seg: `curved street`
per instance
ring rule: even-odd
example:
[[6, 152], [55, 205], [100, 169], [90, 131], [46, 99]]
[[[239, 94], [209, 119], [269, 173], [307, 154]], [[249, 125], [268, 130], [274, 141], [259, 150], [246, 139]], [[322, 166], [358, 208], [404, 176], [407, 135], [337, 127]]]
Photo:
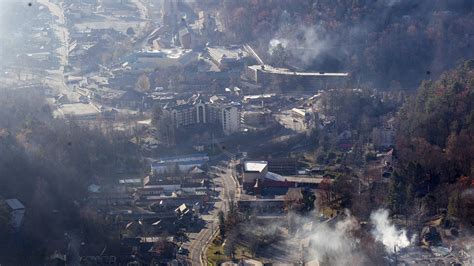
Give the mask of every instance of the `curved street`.
[[207, 225], [198, 233], [191, 233], [189, 236], [190, 241], [182, 246], [189, 250], [188, 261], [191, 265], [206, 265], [206, 259], [205, 254], [208, 246], [217, 232], [218, 232], [218, 215], [219, 211], [227, 212], [231, 201], [236, 202], [240, 196], [240, 188], [235, 176], [235, 163], [232, 159], [225, 168], [220, 168], [225, 172], [221, 173], [217, 173], [220, 175], [213, 181], [216, 183], [216, 190], [220, 192], [219, 197], [214, 209], [210, 214], [202, 216]]

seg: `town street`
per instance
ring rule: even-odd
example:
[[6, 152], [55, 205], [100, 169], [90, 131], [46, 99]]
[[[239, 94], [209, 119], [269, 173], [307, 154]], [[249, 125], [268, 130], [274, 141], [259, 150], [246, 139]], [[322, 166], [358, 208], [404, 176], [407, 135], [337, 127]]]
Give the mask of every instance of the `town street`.
[[48, 0], [38, 0], [38, 3], [43, 5], [47, 7], [51, 14], [53, 16], [57, 18], [52, 24], [57, 40], [58, 38], [59, 46], [56, 50], [60, 64], [58, 69], [48, 71], [48, 75], [44, 81], [53, 88], [59, 94], [63, 94], [67, 96], [69, 100], [73, 101], [77, 101], [80, 95], [76, 93], [69, 89], [65, 82], [65, 69], [68, 64], [69, 35], [69, 33], [66, 24], [66, 19], [64, 15], [64, 11], [60, 5], [60, 3], [54, 3]]
[[203, 215], [202, 217], [206, 223], [206, 226], [198, 233], [191, 233], [189, 236], [190, 240], [191, 241], [182, 246], [189, 250], [188, 260], [191, 265], [203, 265], [206, 260], [205, 256], [205, 252], [213, 237], [218, 231], [218, 215], [219, 211], [227, 212], [231, 201], [236, 202], [240, 196], [240, 188], [236, 180], [234, 171], [235, 167], [235, 163], [231, 161], [226, 168], [219, 168], [225, 171], [224, 173], [218, 173], [219, 177], [214, 180], [217, 186], [216, 190], [220, 191], [219, 200], [215, 206], [216, 208], [208, 215]]

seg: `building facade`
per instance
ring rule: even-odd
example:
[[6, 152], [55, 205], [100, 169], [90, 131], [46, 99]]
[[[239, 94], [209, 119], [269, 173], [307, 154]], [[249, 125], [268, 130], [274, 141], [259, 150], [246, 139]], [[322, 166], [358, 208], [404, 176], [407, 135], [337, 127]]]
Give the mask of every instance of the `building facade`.
[[193, 104], [184, 104], [166, 108], [171, 118], [171, 122], [175, 128], [198, 124], [215, 124], [220, 125], [225, 135], [229, 135], [240, 131], [241, 117], [240, 110], [237, 106], [230, 104], [215, 104], [207, 103], [200, 101]]

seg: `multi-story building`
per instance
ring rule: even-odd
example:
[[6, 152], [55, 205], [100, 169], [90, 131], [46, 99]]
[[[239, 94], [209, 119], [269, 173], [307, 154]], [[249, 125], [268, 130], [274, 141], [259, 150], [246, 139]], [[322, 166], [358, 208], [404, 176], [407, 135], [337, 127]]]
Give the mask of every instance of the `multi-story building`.
[[249, 55], [246, 50], [239, 46], [230, 46], [226, 47], [207, 47], [207, 51], [210, 58], [212, 62], [218, 66], [220, 70], [230, 70], [230, 69], [242, 66], [249, 61]]
[[323, 89], [334, 86], [339, 86], [343, 85], [349, 81], [350, 77], [349, 73], [337, 73], [315, 72], [301, 72], [295, 71], [285, 68], [279, 68], [268, 65], [252, 65], [247, 67], [245, 73], [247, 78], [257, 84], [268, 84], [274, 80], [277, 79], [281, 81], [292, 82], [301, 82], [309, 84], [316, 88]]
[[197, 124], [215, 124], [220, 125], [225, 135], [229, 135], [240, 131], [241, 117], [239, 107], [233, 104], [228, 104], [206, 103], [200, 99], [194, 102], [165, 108], [170, 116], [171, 121], [175, 128]]

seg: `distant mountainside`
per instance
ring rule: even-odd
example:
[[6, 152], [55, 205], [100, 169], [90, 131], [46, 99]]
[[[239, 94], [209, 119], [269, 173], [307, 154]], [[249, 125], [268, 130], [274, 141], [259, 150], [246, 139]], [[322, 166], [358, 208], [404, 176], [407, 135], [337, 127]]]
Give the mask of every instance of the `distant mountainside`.
[[[375, 87], [392, 88], [416, 88], [422, 79], [436, 79], [442, 72], [455, 66], [462, 60], [474, 57], [474, 50], [471, 46], [474, 40], [474, 0], [434, 0], [430, 1], [416, 0], [290, 0], [268, 1], [244, 0], [238, 1], [222, 0], [221, 9], [223, 23], [226, 27], [228, 42], [243, 41], [252, 43], [272, 62], [282, 62], [294, 67], [323, 71], [351, 71], [356, 82]], [[274, 49], [280, 45], [285, 49]], [[277, 60], [282, 57], [288, 60]]]

